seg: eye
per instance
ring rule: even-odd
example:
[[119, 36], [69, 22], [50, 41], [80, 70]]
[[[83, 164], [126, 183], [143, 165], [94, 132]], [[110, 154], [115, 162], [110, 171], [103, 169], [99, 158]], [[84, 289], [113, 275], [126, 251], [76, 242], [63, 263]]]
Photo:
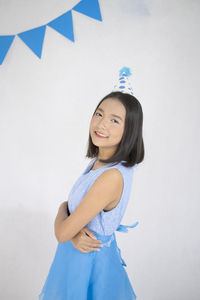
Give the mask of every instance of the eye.
[[115, 122], [120, 123], [115, 119], [112, 120], [117, 121]]
[[[97, 112], [94, 114], [98, 116], [99, 115], [102, 116], [100, 113]], [[120, 123], [115, 119], [111, 119], [115, 121], [114, 123]], [[98, 114], [98, 115], [97, 115], [97, 114]]]

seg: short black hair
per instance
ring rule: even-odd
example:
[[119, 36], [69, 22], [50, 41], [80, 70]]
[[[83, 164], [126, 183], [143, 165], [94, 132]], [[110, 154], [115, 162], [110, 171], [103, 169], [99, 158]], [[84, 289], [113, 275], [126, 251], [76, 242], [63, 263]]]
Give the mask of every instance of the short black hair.
[[[144, 146], [142, 134], [143, 120], [143, 113], [142, 108], [140, 103], [134, 96], [127, 93], [123, 93], [119, 91], [115, 91], [117, 92], [112, 92], [105, 96], [98, 104], [93, 114], [93, 117], [97, 109], [104, 100], [108, 98], [115, 98], [121, 102], [124, 106], [126, 110], [125, 126], [124, 131], [122, 138], [114, 155], [106, 160], [99, 159], [100, 162], [105, 163], [117, 163], [121, 162], [123, 166], [128, 167], [133, 166], [143, 161], [144, 157]], [[93, 144], [90, 134], [89, 133], [88, 145], [86, 157], [91, 158], [98, 157], [98, 153], [99, 149], [96, 145]]]

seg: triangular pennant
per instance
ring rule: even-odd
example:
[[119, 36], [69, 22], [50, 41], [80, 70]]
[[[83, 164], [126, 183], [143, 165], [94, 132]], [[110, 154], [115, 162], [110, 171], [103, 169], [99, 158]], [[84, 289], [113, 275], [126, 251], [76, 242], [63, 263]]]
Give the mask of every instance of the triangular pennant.
[[73, 28], [72, 15], [71, 11], [68, 11], [52, 21], [46, 24], [51, 27], [58, 32], [68, 38], [74, 42], [74, 35]]
[[16, 35], [9, 35], [5, 36], [0, 36], [0, 65], [2, 64], [7, 53], [12, 43], [15, 36]]
[[44, 25], [39, 27], [23, 32], [18, 34], [18, 35], [27, 46], [40, 58], [41, 58], [43, 42], [46, 28], [46, 25]]
[[74, 10], [90, 17], [98, 20], [102, 21], [102, 19], [99, 4], [98, 0], [82, 0], [76, 5], [72, 8]]

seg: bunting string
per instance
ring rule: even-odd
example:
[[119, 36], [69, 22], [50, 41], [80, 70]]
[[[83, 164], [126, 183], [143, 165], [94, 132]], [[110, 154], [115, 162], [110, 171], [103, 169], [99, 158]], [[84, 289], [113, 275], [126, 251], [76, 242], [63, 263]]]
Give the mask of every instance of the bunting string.
[[17, 35], [39, 59], [41, 59], [44, 40], [45, 35], [46, 31], [46, 25], [54, 29], [54, 30], [62, 35], [66, 38], [75, 43], [74, 35], [72, 13], [72, 11], [75, 11], [94, 19], [102, 22], [102, 17], [98, 0], [82, 0], [77, 4], [70, 10], [69, 10], [60, 16], [49, 22], [43, 25], [14, 35], [0, 35], [0, 65], [2, 65], [15, 37]]

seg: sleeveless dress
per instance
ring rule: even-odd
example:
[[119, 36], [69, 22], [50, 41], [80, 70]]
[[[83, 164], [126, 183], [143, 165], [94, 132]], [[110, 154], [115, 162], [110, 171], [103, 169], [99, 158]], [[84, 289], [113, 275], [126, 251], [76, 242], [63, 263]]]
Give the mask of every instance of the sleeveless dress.
[[73, 246], [72, 242], [68, 241], [63, 243], [58, 243], [55, 255], [42, 290], [38, 296], [38, 300], [135, 300], [136, 296], [126, 271], [124, 267], [127, 266], [121, 255], [121, 251], [117, 245], [115, 231], [124, 232], [128, 232], [128, 228], [132, 228], [138, 225], [138, 221], [129, 226], [120, 224], [126, 209], [129, 200], [133, 178], [133, 172], [138, 163], [131, 167], [124, 167], [121, 163], [110, 163], [95, 170], [91, 170], [97, 158], [90, 162], [86, 169], [74, 184], [68, 196], [68, 207], [70, 214], [74, 211], [88, 191], [96, 179], [105, 171], [112, 168], [118, 169], [122, 173], [124, 183], [121, 198], [117, 205], [111, 210], [107, 211], [103, 210], [97, 215], [85, 226], [100, 240], [103, 247], [99, 247], [100, 251], [92, 251], [88, 253], [81, 252]]

